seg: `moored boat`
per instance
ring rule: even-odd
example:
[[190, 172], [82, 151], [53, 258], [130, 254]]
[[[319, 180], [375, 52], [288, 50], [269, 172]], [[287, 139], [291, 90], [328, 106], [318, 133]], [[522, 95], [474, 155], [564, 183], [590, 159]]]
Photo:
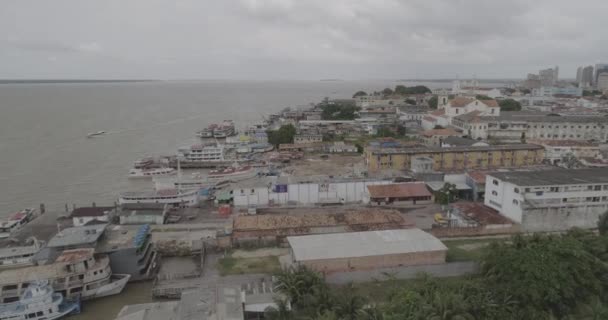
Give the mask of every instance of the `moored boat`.
[[109, 257], [103, 254], [94, 256], [94, 248], [82, 248], [78, 249], [66, 250], [52, 263], [44, 265], [25, 267], [17, 269], [5, 270], [0, 273], [0, 297], [3, 303], [18, 301], [20, 296], [24, 294], [31, 282], [38, 280], [48, 280], [56, 292], [61, 293], [65, 298], [86, 300], [120, 293], [130, 278], [130, 274], [113, 274], [110, 265]]
[[129, 171], [128, 178], [150, 178], [160, 176], [164, 176], [173, 175], [176, 173], [176, 169], [165, 167], [161, 167], [159, 168], [134, 168]]
[[22, 295], [19, 301], [0, 305], [0, 320], [20, 320], [24, 319], [31, 320], [52, 320], [61, 318], [69, 314], [79, 311], [79, 303], [67, 301], [60, 293], [56, 293], [48, 281], [35, 281], [29, 284]]
[[224, 138], [235, 135], [236, 133], [234, 122], [231, 120], [224, 120], [221, 124], [217, 125], [219, 126], [213, 130], [213, 137], [218, 138]]
[[91, 138], [97, 136], [106, 134], [106, 131], [96, 131], [98, 132], [89, 133], [87, 136], [87, 138]]
[[32, 220], [33, 220], [36, 209], [28, 208], [19, 212], [12, 214], [7, 220], [0, 223], [0, 238], [8, 238]]
[[199, 201], [197, 190], [180, 190], [172, 188], [168, 189], [158, 190], [155, 192], [124, 192], [119, 195], [119, 204], [153, 203], [165, 203], [177, 207], [189, 207], [196, 206]]

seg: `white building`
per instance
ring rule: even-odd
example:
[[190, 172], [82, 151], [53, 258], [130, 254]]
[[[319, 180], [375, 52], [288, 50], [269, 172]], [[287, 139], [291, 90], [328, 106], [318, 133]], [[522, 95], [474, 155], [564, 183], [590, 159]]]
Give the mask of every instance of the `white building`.
[[322, 142], [323, 138], [324, 137], [320, 134], [298, 134], [294, 136], [294, 144], [302, 144], [311, 143]]
[[114, 210], [114, 207], [81, 207], [73, 210], [70, 216], [71, 216], [74, 226], [82, 226], [92, 221], [109, 222], [109, 215], [112, 210]]
[[570, 154], [579, 159], [597, 159], [600, 155], [600, 151], [599, 144], [586, 141], [566, 140], [532, 140], [528, 143], [538, 144], [543, 146], [545, 150], [545, 160], [552, 165], [560, 165], [563, 158]]
[[485, 193], [485, 205], [497, 210], [503, 215], [522, 225], [522, 229], [528, 231], [549, 231], [566, 230], [573, 227], [590, 228], [596, 228], [599, 216], [608, 210], [608, 170], [600, 168], [571, 170], [561, 169], [532, 172], [509, 172], [491, 173], [486, 176]]
[[193, 145], [189, 147], [185, 147], [179, 148], [178, 153], [178, 157], [180, 160], [193, 161], [224, 161], [224, 145], [218, 145], [213, 144], [205, 145], [199, 144], [197, 145]]
[[503, 96], [500, 90], [496, 88], [484, 88], [479, 86], [479, 82], [476, 80], [466, 81], [458, 80], [454, 80], [452, 88], [452, 94], [461, 95], [472, 96], [483, 95], [494, 99], [503, 97]]
[[480, 100], [472, 98], [462, 97], [457, 97], [451, 100], [447, 101], [447, 97], [439, 97], [438, 110], [424, 117], [422, 121], [422, 127], [426, 130], [432, 129], [437, 125], [444, 127], [452, 123], [453, 118], [467, 114], [474, 114], [478, 116], [490, 116], [492, 117], [500, 115], [500, 108], [496, 100]]
[[601, 91], [605, 91], [608, 90], [608, 72], [605, 71], [605, 72], [600, 73], [597, 78], [597, 89]]
[[234, 187], [233, 192], [234, 207], [246, 207], [253, 206], [264, 207], [280, 205], [299, 205], [308, 206], [317, 204], [344, 203], [358, 203], [364, 200], [368, 185], [390, 184], [392, 181], [382, 180], [335, 180], [326, 178], [306, 177], [280, 177], [276, 181], [272, 182], [262, 180], [250, 187], [245, 186], [244, 184]]

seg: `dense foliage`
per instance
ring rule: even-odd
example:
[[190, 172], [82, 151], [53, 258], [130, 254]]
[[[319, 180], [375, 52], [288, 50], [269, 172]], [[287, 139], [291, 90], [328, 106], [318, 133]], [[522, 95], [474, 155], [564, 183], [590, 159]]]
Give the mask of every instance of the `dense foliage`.
[[475, 98], [479, 100], [492, 100], [492, 98], [485, 95], [483, 95], [478, 94]]
[[394, 90], [395, 95], [396, 94], [403, 95], [418, 94], [422, 94], [431, 93], [431, 91], [428, 87], [419, 85], [417, 86], [408, 87], [401, 85], [397, 85]]
[[343, 103], [339, 102], [329, 102], [325, 101], [317, 106], [322, 110], [321, 116], [323, 120], [352, 120], [358, 117], [357, 111], [361, 109], [352, 104]]
[[278, 130], [272, 131], [267, 131], [268, 138], [268, 142], [276, 147], [280, 144], [284, 144], [293, 143], [294, 137], [296, 133], [296, 128], [291, 124], [281, 126]]
[[433, 109], [437, 109], [438, 105], [438, 99], [437, 95], [435, 95], [429, 99], [428, 102], [430, 108]]
[[522, 108], [521, 104], [517, 101], [512, 99], [506, 99], [498, 101], [500, 108], [501, 111], [520, 111]]
[[367, 96], [367, 93], [364, 91], [358, 91], [353, 95], [353, 99], [360, 96]]
[[[581, 230], [573, 230], [561, 235], [514, 236], [510, 241], [495, 242], [485, 249], [480, 262], [480, 275], [457, 279], [434, 279], [424, 276], [420, 279], [403, 285], [386, 284], [386, 290], [390, 292], [387, 299], [378, 304], [369, 303], [365, 297], [359, 296], [352, 290], [332, 290], [323, 281], [321, 275], [302, 267], [283, 271], [278, 276], [278, 290], [292, 302], [292, 310], [268, 309], [268, 319], [325, 319], [424, 320], [428, 319], [447, 320], [479, 320], [492, 319], [499, 320], [608, 319], [607, 295], [608, 283], [608, 237]], [[606, 226], [608, 218], [604, 215], [597, 224]]]

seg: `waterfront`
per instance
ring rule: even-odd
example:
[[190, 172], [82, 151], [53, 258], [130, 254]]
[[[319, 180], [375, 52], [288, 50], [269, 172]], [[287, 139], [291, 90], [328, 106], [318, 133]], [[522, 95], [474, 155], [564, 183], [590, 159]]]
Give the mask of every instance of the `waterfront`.
[[[129, 181], [126, 175], [134, 160], [148, 155], [173, 154], [179, 146], [195, 142], [195, 132], [210, 123], [232, 118], [241, 128], [285, 107], [292, 107], [318, 101], [325, 97], [349, 97], [358, 90], [380, 90], [402, 82], [386, 81], [185, 81], [121, 83], [56, 84], [0, 84], [0, 155], [0, 218], [23, 207], [36, 207], [42, 202], [51, 210], [62, 210], [65, 203], [87, 205], [94, 201], [98, 203], [112, 203], [116, 198], [118, 192], [152, 186], [148, 183]], [[107, 131], [106, 135], [87, 139], [86, 134], [102, 130]], [[431, 83], [437, 87], [445, 83]]]

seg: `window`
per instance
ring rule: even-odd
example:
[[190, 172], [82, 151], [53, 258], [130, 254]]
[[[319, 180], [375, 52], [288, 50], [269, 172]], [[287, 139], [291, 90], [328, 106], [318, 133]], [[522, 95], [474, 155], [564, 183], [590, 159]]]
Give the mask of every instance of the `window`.
[[42, 311], [38, 311], [37, 313], [36, 311], [36, 316], [41, 317], [39, 316], [43, 316], [43, 312]]
[[550, 190], [548, 191], [553, 192], [559, 192], [559, 187], [550, 187]]
[[530, 188], [525, 188], [525, 192], [528, 193], [530, 192]]
[[515, 200], [514, 198], [513, 203], [515, 205], [519, 205], [519, 204], [518, 200]]
[[519, 189], [518, 188], [514, 188], [514, 191], [515, 193], [519, 193]]
[[493, 181], [494, 186], [495, 185], [499, 185], [499, 183], [495, 178]]
[[545, 193], [543, 191], [536, 191], [536, 196], [541, 196]]
[[496, 191], [492, 191], [492, 195], [497, 196], [498, 195]]
[[595, 187], [594, 185], [594, 190], [597, 191], [601, 190], [601, 185], [596, 185]]
[[562, 200], [564, 203], [569, 201], [568, 200], [567, 198], [563, 198]]

